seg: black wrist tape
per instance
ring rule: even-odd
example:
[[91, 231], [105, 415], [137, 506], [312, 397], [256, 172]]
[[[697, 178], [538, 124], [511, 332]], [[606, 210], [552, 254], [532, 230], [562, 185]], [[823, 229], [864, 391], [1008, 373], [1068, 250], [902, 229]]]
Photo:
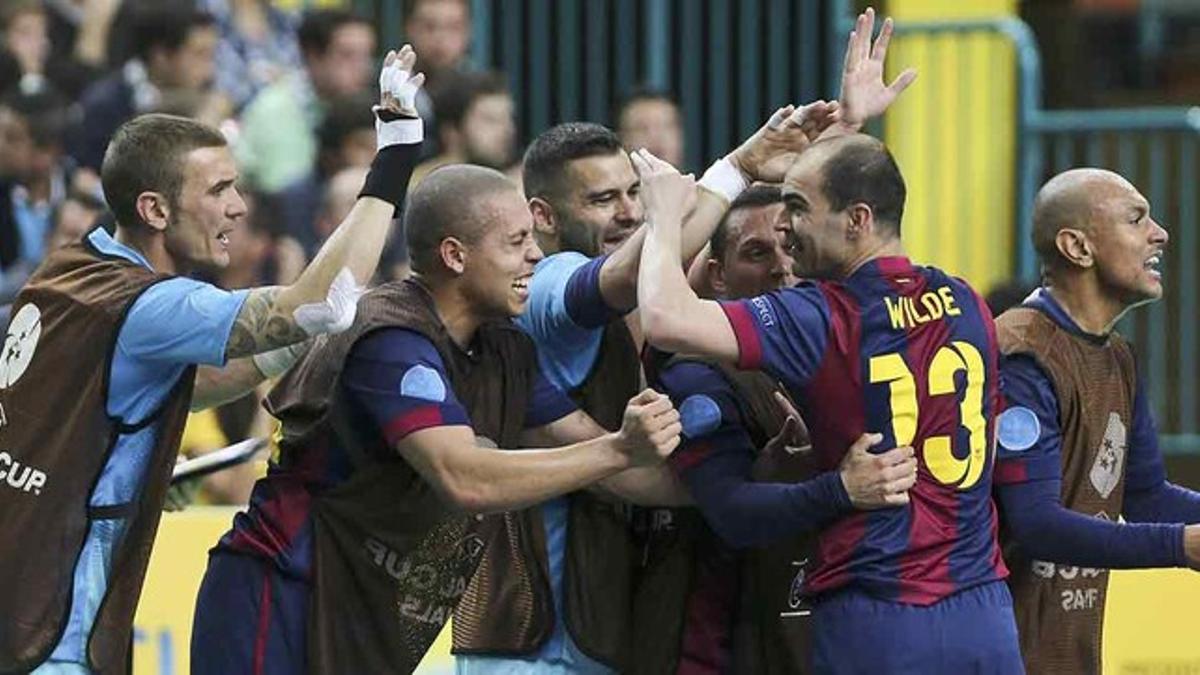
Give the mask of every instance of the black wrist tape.
[[388, 146], [378, 151], [372, 163], [359, 197], [369, 196], [384, 200], [392, 204], [399, 213], [403, 206], [420, 144], [416, 143]]

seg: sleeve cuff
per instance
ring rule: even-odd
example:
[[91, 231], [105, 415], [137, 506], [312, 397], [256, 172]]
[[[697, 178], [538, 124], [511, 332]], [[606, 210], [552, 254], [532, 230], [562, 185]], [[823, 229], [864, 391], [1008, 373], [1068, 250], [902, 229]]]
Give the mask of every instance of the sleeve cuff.
[[754, 319], [743, 301], [736, 301], [727, 303], [720, 303], [738, 342], [738, 355], [737, 368], [745, 370], [755, 370], [760, 369], [762, 362], [762, 346], [754, 323]]

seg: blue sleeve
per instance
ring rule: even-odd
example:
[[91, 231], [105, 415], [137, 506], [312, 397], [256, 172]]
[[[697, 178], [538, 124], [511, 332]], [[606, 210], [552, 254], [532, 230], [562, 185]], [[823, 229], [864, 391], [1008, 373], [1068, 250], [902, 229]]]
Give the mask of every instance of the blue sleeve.
[[440, 354], [429, 340], [421, 334], [406, 329], [388, 328], [370, 334], [357, 342], [348, 356], [341, 380], [352, 400], [358, 403], [373, 420], [390, 446], [394, 446], [405, 437], [419, 430], [441, 426], [470, 425], [469, 417], [453, 391]]
[[599, 292], [599, 271], [603, 258], [593, 260], [573, 251], [551, 255], [539, 263], [530, 284], [530, 294], [526, 309], [516, 322], [532, 338], [537, 347], [539, 361], [547, 378], [564, 391], [571, 391], [586, 378], [598, 354], [604, 321], [599, 321], [603, 302]]
[[797, 484], [754, 482], [750, 472], [758, 454], [742, 421], [733, 390], [725, 379], [708, 365], [683, 361], [670, 367], [661, 374], [661, 384], [679, 409], [684, 432], [681, 446], [670, 458], [709, 525], [730, 546], [742, 548], [766, 545], [797, 534], [821, 528], [852, 509], [838, 473], [830, 472]]
[[1026, 354], [1001, 357], [1000, 368], [1002, 394], [1007, 406], [997, 421], [997, 457], [994, 478], [995, 483], [1002, 485], [1049, 479], [1061, 480], [1061, 432], [1057, 399], [1051, 381], [1034, 359]]
[[530, 397], [523, 428], [530, 429], [540, 427], [558, 420], [574, 412], [578, 409], [575, 403], [560, 389], [551, 383], [544, 375], [539, 366], [535, 366], [534, 379], [531, 385]]
[[780, 380], [792, 391], [802, 388], [819, 369], [829, 338], [832, 317], [825, 296], [815, 284], [801, 284], [795, 287], [780, 289], [754, 298], [721, 303], [737, 339], [739, 347], [738, 367], [747, 370], [763, 370]]
[[118, 336], [117, 347], [130, 359], [163, 363], [223, 365], [229, 335], [248, 293], [244, 290], [230, 292], [191, 278], [177, 277], [154, 284], [142, 293], [130, 308]]
[[1129, 446], [1129, 454], [1123, 505], [1123, 513], [1129, 522], [1200, 523], [1200, 493], [1168, 483], [1161, 453], [1159, 449], [1157, 429], [1143, 383], [1139, 380], [1135, 399], [1133, 425]]
[[1006, 526], [1025, 554], [1034, 559], [1071, 565], [1116, 569], [1183, 567], [1187, 564], [1183, 543], [1183, 525], [1148, 523], [1118, 523], [1068, 510], [1061, 505], [1061, 480], [1047, 479], [997, 486], [997, 493]]

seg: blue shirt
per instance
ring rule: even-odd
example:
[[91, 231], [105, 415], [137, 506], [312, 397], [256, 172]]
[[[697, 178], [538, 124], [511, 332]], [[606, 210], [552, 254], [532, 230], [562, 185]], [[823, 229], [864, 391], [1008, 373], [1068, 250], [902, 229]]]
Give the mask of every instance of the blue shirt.
[[[228, 292], [206, 283], [183, 277], [175, 277], [150, 286], [132, 305], [119, 332], [111, 366], [107, 413], [132, 426], [149, 419], [162, 405], [184, 371], [192, 364], [223, 365], [228, 338], [248, 291]], [[106, 589], [113, 555], [127, 525], [124, 519], [93, 520], [75, 569], [70, 614], [64, 636], [51, 655], [51, 661], [87, 663], [86, 644]], [[118, 505], [139, 499], [146, 470], [160, 427], [154, 422], [138, 432], [120, 436], [88, 501], [92, 507]], [[88, 234], [88, 240], [98, 251], [150, 267], [148, 261], [137, 251], [116, 241], [99, 227]]]
[[[586, 380], [599, 355], [604, 326], [619, 314], [607, 306], [600, 292], [599, 275], [606, 256], [590, 259], [577, 252], [561, 252], [545, 258], [537, 264], [530, 286], [530, 295], [526, 310], [517, 320], [517, 325], [533, 338], [542, 370], [550, 381], [564, 391], [573, 391]], [[556, 616], [554, 631], [537, 655], [539, 660], [580, 664], [591, 661], [567, 644], [563, 608], [563, 577], [567, 530], [567, 499], [557, 498], [541, 505], [546, 535], [548, 564]], [[467, 661], [483, 663], [494, 659], [466, 657]]]

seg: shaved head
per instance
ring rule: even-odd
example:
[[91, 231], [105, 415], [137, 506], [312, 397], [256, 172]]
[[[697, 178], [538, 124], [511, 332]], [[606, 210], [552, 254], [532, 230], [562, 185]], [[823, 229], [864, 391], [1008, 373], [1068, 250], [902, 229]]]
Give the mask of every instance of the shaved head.
[[1033, 209], [1033, 246], [1043, 265], [1048, 269], [1058, 266], [1062, 260], [1056, 241], [1058, 233], [1064, 229], [1088, 230], [1095, 223], [1107, 220], [1103, 217], [1113, 198], [1137, 192], [1135, 188], [1122, 176], [1108, 170], [1089, 168], [1067, 170], [1051, 178], [1037, 194]]
[[495, 210], [492, 198], [498, 195], [520, 195], [515, 184], [498, 171], [480, 166], [462, 164], [439, 168], [428, 175], [409, 196], [403, 222], [412, 268], [416, 272], [429, 273], [437, 268], [439, 246], [445, 238], [454, 237], [468, 244], [478, 242], [485, 233], [486, 225], [492, 220], [488, 217]]

